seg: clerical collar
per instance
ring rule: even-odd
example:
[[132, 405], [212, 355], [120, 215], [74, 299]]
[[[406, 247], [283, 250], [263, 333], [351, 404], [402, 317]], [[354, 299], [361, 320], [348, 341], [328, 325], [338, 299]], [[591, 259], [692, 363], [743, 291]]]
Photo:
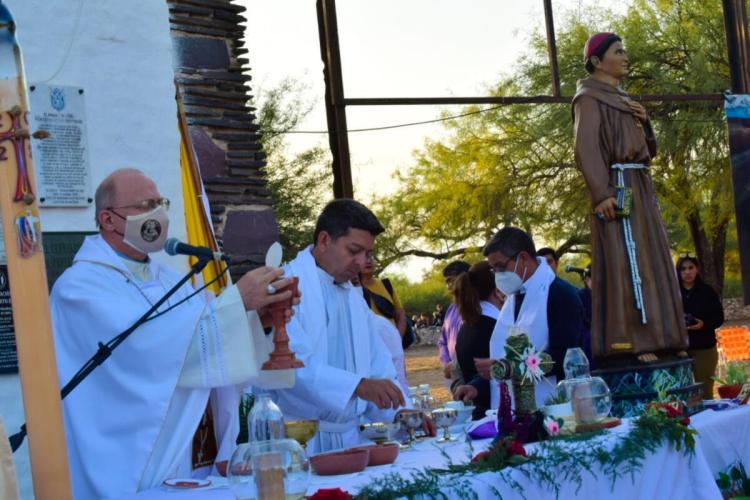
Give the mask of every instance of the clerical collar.
[[150, 257], [147, 255], [145, 260], [142, 260], [134, 259], [126, 255], [125, 254], [113, 249], [116, 254], [121, 258], [127, 261], [128, 261], [140, 264], [146, 264], [150, 263]]

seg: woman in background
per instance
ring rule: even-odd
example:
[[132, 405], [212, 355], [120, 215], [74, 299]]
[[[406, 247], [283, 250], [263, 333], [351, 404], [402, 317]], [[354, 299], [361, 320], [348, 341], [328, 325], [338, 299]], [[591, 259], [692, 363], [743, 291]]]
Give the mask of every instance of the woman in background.
[[490, 407], [490, 393], [489, 382], [478, 375], [475, 365], [474, 358], [489, 358], [489, 342], [504, 299], [501, 292], [496, 288], [494, 274], [488, 262], [482, 261], [472, 266], [469, 271], [460, 275], [454, 285], [455, 303], [463, 320], [463, 325], [459, 331], [456, 343], [456, 358], [462, 382], [451, 388], [455, 400], [462, 400], [466, 403], [473, 402], [475, 409], [473, 415], [474, 419], [482, 418]]
[[723, 306], [717, 294], [711, 286], [703, 282], [700, 273], [700, 267], [697, 258], [686, 254], [678, 259], [676, 266], [689, 338], [689, 347], [688, 352], [694, 361], [694, 375], [696, 382], [703, 384], [704, 399], [713, 399], [713, 380], [718, 360], [717, 343], [715, 330], [723, 324], [724, 320]]

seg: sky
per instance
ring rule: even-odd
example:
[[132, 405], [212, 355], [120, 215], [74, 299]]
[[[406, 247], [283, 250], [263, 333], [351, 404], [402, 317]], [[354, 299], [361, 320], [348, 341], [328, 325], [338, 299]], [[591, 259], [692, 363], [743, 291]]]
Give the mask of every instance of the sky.
[[[544, 30], [543, 1], [534, 0], [338, 0], [336, 4], [342, 62], [344, 92], [346, 97], [426, 97], [487, 95], [487, 87], [511, 72], [514, 61], [527, 51], [531, 34], [536, 30]], [[291, 77], [305, 84], [309, 98], [316, 106], [297, 130], [324, 131], [327, 126], [323, 99], [324, 89], [315, 0], [240, 0], [248, 19], [246, 35], [254, 91], [272, 88], [285, 78]], [[367, 204], [374, 196], [393, 193], [398, 185], [392, 178], [394, 171], [409, 169], [414, 151], [424, 144], [425, 139], [443, 138], [443, 129], [438, 123], [383, 131], [349, 133], [353, 181], [356, 198]], [[350, 107], [346, 110], [349, 130], [435, 119], [445, 109], [456, 115], [462, 107], [410, 106]], [[622, 3], [608, 0], [552, 0], [556, 23], [564, 16], [595, 5], [610, 7]], [[387, 270], [404, 274], [415, 282], [432, 263], [432, 259], [414, 257]], [[291, 152], [317, 144], [328, 147], [327, 134], [289, 134], [288, 141]]]

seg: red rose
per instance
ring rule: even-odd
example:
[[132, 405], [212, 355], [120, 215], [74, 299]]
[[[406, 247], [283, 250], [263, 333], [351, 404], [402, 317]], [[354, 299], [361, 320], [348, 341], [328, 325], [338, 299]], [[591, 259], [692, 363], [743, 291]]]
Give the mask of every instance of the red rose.
[[672, 406], [668, 405], [666, 405], [667, 415], [670, 417], [676, 417], [682, 415], [682, 412]]
[[690, 419], [689, 417], [685, 417], [679, 422], [682, 424], [686, 426], [688, 426], [690, 423]]
[[476, 463], [484, 459], [488, 456], [490, 455], [490, 451], [482, 451], [476, 455], [472, 458], [471, 463]]
[[312, 496], [308, 497], [311, 500], [349, 500], [353, 498], [351, 494], [339, 488], [321, 488], [315, 492]]
[[508, 446], [507, 451], [510, 456], [515, 455], [520, 455], [526, 457], [527, 454], [522, 444], [518, 441], [512, 441]]

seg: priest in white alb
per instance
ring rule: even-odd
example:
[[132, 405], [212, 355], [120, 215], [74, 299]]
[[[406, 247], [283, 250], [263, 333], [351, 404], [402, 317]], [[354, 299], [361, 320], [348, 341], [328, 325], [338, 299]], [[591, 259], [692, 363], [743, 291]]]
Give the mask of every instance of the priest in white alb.
[[[274, 391], [272, 395], [287, 420], [316, 419], [320, 421], [319, 432], [308, 444], [308, 451], [313, 453], [349, 447], [360, 443], [359, 424], [369, 421], [393, 421], [396, 411], [405, 405], [405, 395], [399, 386], [391, 356], [379, 335], [372, 314], [359, 289], [352, 285], [351, 280], [357, 277], [383, 228], [373, 213], [365, 206], [353, 200], [341, 199], [329, 203], [318, 218], [314, 235], [314, 244], [302, 251], [285, 268], [287, 274], [299, 277], [299, 289], [304, 298], [287, 328], [291, 348], [306, 366], [297, 371], [293, 388]], [[427, 431], [434, 433], [434, 427], [428, 418]]]
[[[270, 303], [289, 299], [289, 293], [271, 295], [269, 285], [280, 288], [289, 283], [282, 270], [265, 267], [248, 273], [210, 302], [200, 293], [191, 297], [193, 286], [185, 283], [158, 311], [164, 313], [140, 326], [114, 351], [112, 355], [64, 400], [64, 419], [74, 499], [114, 497], [158, 486], [169, 477], [191, 477], [191, 446], [194, 434], [213, 388], [217, 388], [225, 406], [220, 411], [219, 461], [230, 458], [238, 430], [239, 387], [248, 383], [263, 384], [258, 371], [260, 352], [268, 346], [260, 318]], [[129, 327], [182, 278], [180, 274], [149, 259], [149, 254], [162, 249], [167, 235], [169, 202], [161, 196], [154, 182], [136, 169], [120, 169], [107, 176], [96, 190], [96, 219], [100, 234], [87, 237], [70, 267], [56, 280], [50, 299], [58, 368], [61, 382], [66, 383], [102, 344]], [[273, 374], [278, 384], [292, 385], [293, 373]]]

